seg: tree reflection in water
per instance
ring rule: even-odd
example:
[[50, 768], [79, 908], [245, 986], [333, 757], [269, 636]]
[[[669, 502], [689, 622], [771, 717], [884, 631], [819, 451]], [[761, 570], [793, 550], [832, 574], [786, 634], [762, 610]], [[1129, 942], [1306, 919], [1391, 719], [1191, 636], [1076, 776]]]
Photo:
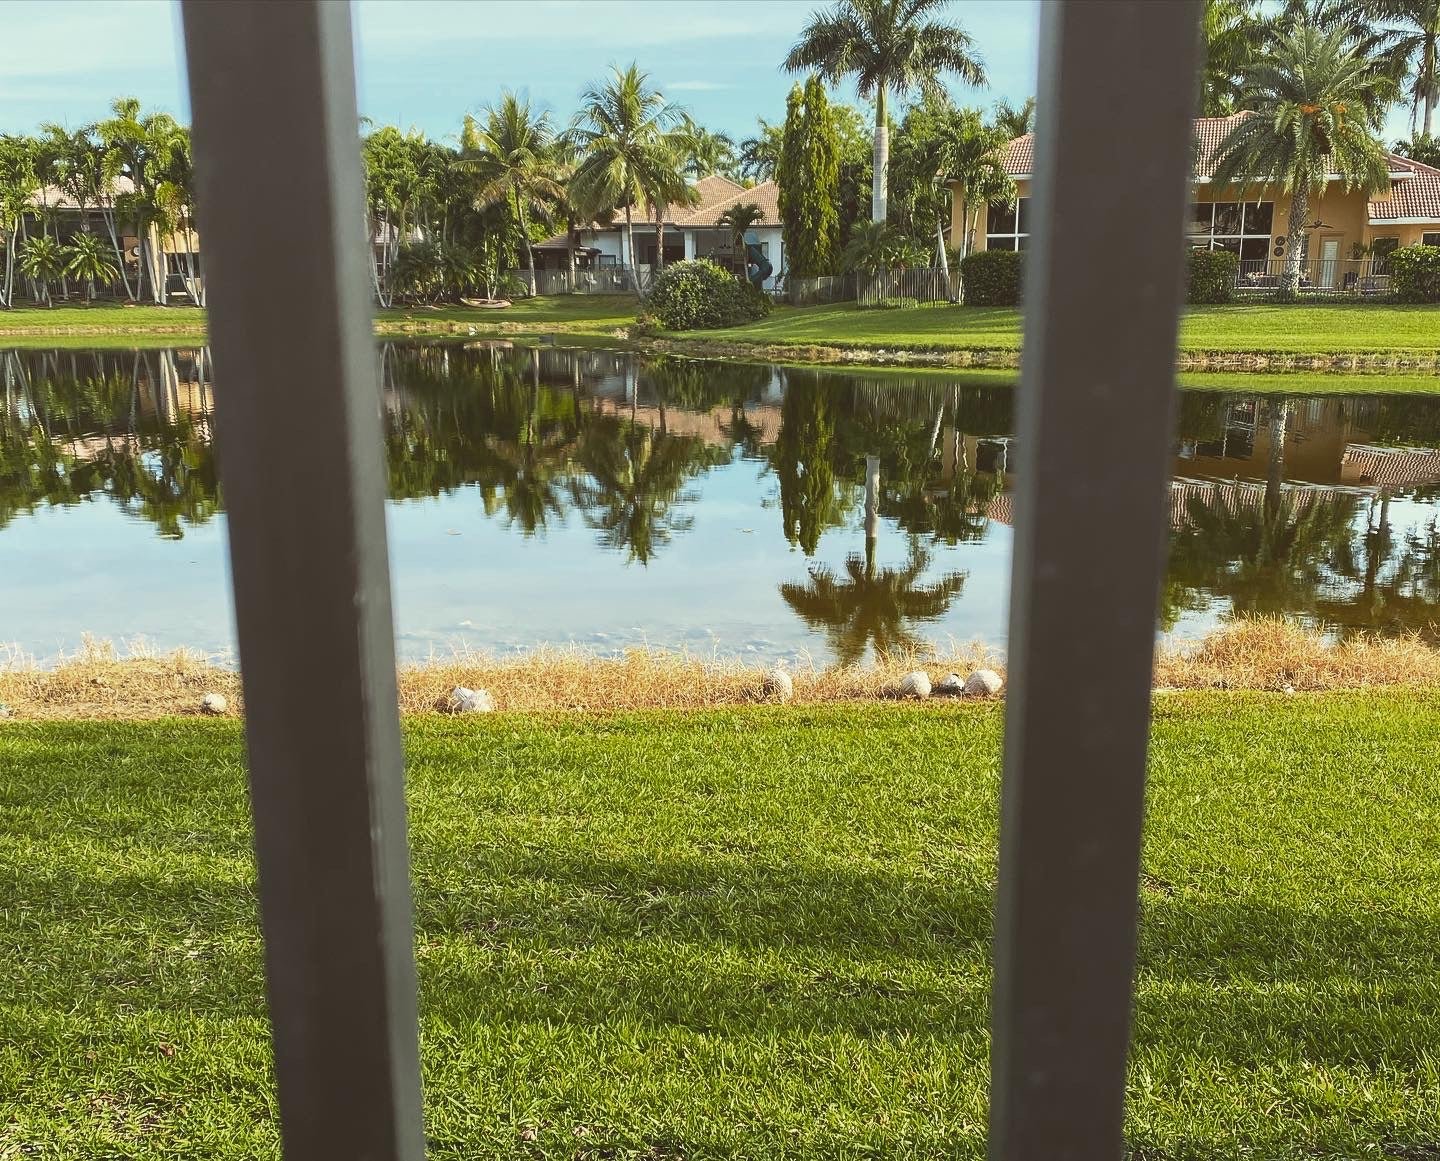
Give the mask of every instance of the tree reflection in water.
[[[904, 543], [904, 563], [881, 566], [873, 543], [838, 567], [798, 569], [788, 552], [752, 567], [771, 568], [785, 605], [831, 640], [839, 657], [914, 647], [917, 630], [943, 617], [963, 591], [964, 573], [953, 568], [958, 546], [995, 543], [996, 522], [1010, 522], [1006, 456], [1011, 450], [1013, 389], [986, 379], [772, 367], [671, 358], [643, 360], [618, 352], [478, 344], [383, 344], [380, 350], [389, 496], [403, 502], [475, 490], [487, 516], [527, 538], [570, 526], [593, 529], [600, 550], [646, 566], [695, 527], [702, 479], [740, 459], [752, 466], [738, 477], [758, 510], [775, 509], [784, 543], [812, 558], [828, 532], [854, 525], [870, 456], [878, 461], [878, 481], [867, 526]], [[1440, 447], [1440, 400], [1372, 395], [1317, 402], [1187, 391], [1180, 405], [1181, 468], [1195, 478], [1176, 482], [1162, 625], [1198, 609], [1299, 617], [1338, 632], [1418, 633], [1440, 642], [1440, 537], [1434, 517], [1438, 491], [1421, 476], [1383, 482], [1339, 473], [1349, 443], [1365, 448]], [[147, 351], [0, 351], [0, 528], [34, 511], [104, 498], [166, 537], [179, 537], [223, 510], [210, 426], [210, 368], [203, 348]], [[1311, 487], [1285, 482], [1294, 464]], [[949, 570], [927, 582], [924, 572], [937, 564]]]

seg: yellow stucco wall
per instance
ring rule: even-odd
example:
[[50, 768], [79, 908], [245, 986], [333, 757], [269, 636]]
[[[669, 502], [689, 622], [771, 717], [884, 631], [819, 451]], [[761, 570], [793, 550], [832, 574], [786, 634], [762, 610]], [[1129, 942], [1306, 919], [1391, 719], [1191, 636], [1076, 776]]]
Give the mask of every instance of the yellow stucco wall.
[[[1318, 202], [1312, 200], [1307, 209], [1308, 222], [1323, 222], [1324, 228], [1309, 231], [1311, 237], [1309, 253], [1312, 258], [1322, 257], [1324, 242], [1332, 239], [1337, 242], [1337, 259], [1349, 259], [1352, 245], [1357, 242], [1368, 246], [1376, 237], [1398, 237], [1401, 246], [1419, 243], [1425, 233], [1440, 231], [1440, 225], [1370, 226], [1368, 215], [1368, 199], [1360, 192], [1345, 193], [1336, 183]], [[1283, 194], [1277, 197], [1268, 189], [1257, 198], [1252, 195], [1248, 200], [1276, 202], [1271, 235], [1289, 235], [1290, 196]], [[965, 207], [958, 190], [952, 186], [951, 245], [961, 247], [965, 228]], [[986, 211], [982, 206], [971, 225], [974, 232], [971, 249], [986, 249]], [[1192, 195], [1194, 202], [1237, 201], [1233, 193], [1216, 197], [1214, 189], [1207, 184], [1198, 184]], [[1017, 181], [1018, 196], [1030, 197], [1030, 181]]]

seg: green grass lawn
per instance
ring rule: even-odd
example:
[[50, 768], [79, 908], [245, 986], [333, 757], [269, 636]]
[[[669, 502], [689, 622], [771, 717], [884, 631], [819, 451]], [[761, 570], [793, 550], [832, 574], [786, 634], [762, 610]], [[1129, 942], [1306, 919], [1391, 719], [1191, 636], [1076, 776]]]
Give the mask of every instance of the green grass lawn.
[[[595, 717], [411, 720], [407, 726], [428, 1129], [433, 1158], [817, 1159], [982, 1157], [1000, 708], [878, 706]], [[1440, 769], [1440, 708], [1432, 695], [1171, 695], [1160, 702], [1152, 767], [1129, 1136], [1145, 1160], [1370, 1158], [1424, 1161], [1440, 1153]], [[275, 1158], [277, 1153], [239, 727], [234, 722], [168, 721], [145, 724], [6, 724], [0, 731], [0, 1158]]]
[[[1229, 306], [1188, 308], [1182, 328], [1181, 348], [1194, 351], [1320, 353], [1367, 352], [1434, 352], [1440, 349], [1440, 307], [1381, 304], [1315, 304], [1293, 305], [1239, 304]], [[892, 349], [1020, 349], [1021, 315], [1012, 309], [938, 305], [896, 310], [860, 310], [854, 303], [825, 306], [776, 309], [767, 319], [723, 331], [687, 332], [680, 337], [794, 345], [857, 346]]]
[[[486, 309], [452, 305], [435, 308], [407, 307], [375, 312], [377, 331], [399, 333], [430, 327], [449, 332], [456, 323], [484, 332], [608, 334], [635, 321], [637, 300], [631, 295], [564, 295], [521, 300], [504, 309]], [[57, 335], [73, 345], [98, 345], [108, 339], [139, 337], [164, 342], [179, 336], [193, 338], [204, 336], [207, 311], [190, 306], [123, 306], [112, 302], [89, 306], [64, 305], [53, 308], [22, 307], [0, 313], [0, 341], [8, 345], [51, 345]]]

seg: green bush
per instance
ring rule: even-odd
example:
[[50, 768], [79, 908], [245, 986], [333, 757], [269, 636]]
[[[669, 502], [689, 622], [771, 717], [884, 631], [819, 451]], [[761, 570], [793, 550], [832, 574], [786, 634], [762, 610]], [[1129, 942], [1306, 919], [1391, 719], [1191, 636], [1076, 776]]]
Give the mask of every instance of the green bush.
[[770, 312], [771, 302], [769, 296], [749, 283], [737, 280], [734, 275], [708, 259], [679, 261], [666, 266], [646, 298], [646, 316], [667, 330], [713, 329], [731, 326], [765, 317]]
[[917, 300], [891, 297], [874, 298], [857, 302], [859, 309], [866, 310], [895, 310], [917, 305]]
[[1239, 255], [1226, 250], [1212, 250], [1190, 249], [1187, 254], [1186, 273], [1186, 301], [1191, 304], [1224, 304], [1232, 301], [1239, 268]]
[[1413, 245], [1396, 249], [1390, 253], [1387, 262], [1393, 296], [1399, 301], [1414, 303], [1440, 303], [1440, 246]]
[[1019, 306], [1021, 298], [1022, 286], [1023, 253], [1018, 251], [987, 250], [971, 253], [960, 262], [960, 271], [963, 287], [963, 300], [967, 305], [986, 306]]

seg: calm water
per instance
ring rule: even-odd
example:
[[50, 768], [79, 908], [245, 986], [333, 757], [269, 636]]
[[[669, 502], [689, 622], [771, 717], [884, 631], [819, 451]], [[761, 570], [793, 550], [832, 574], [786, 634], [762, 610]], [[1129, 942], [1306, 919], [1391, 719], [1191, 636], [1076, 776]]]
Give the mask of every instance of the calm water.
[[[400, 653], [413, 660], [461, 646], [495, 651], [574, 642], [606, 652], [641, 643], [754, 656], [853, 660], [918, 640], [981, 640], [1003, 647], [1013, 523], [1012, 475], [1025, 451], [1012, 440], [1013, 390], [975, 381], [629, 357], [624, 353], [489, 345], [393, 345], [382, 348], [389, 525]], [[0, 641], [45, 659], [77, 648], [86, 636], [228, 653], [232, 644], [224, 522], [209, 421], [214, 392], [204, 350], [0, 352]], [[1292, 399], [1186, 392], [1175, 447], [1168, 572], [1160, 628], [1181, 636], [1199, 635], [1235, 611], [1281, 613], [1343, 634], [1359, 629], [1440, 636], [1440, 541], [1440, 399], [1372, 396]], [[879, 486], [867, 521], [866, 457], [879, 457]]]

